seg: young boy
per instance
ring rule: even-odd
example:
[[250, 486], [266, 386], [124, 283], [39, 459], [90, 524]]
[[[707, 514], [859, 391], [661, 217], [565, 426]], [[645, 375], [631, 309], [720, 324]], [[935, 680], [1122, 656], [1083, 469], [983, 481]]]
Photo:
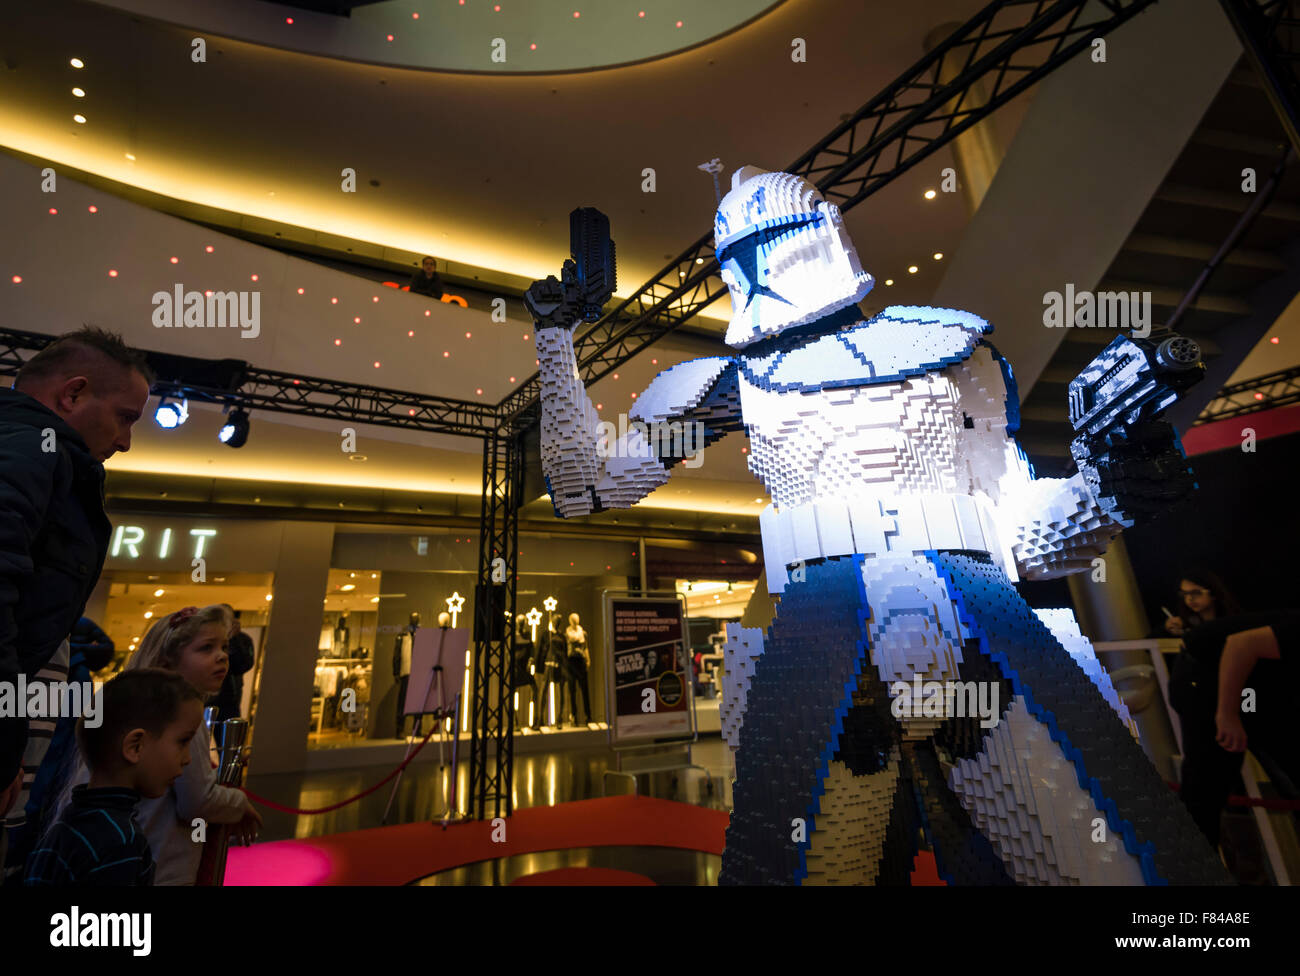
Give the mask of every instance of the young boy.
[[102, 686], [101, 725], [92, 729], [79, 719], [76, 732], [79, 746], [90, 772], [90, 783], [74, 787], [71, 801], [26, 863], [26, 885], [151, 885], [155, 869], [149, 843], [134, 817], [136, 803], [143, 797], [161, 797], [190, 761], [190, 743], [202, 719], [202, 694], [177, 673], [151, 668], [123, 672]]

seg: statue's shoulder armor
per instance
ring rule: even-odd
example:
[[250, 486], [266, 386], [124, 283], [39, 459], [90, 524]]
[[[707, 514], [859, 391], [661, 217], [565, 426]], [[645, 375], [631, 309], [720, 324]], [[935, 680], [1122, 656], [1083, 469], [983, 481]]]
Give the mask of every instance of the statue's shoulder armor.
[[740, 357], [741, 374], [753, 387], [776, 392], [814, 392], [825, 389], [888, 383], [933, 372], [968, 358], [983, 335], [993, 327], [977, 316], [960, 310], [914, 306], [890, 306], [869, 320], [827, 331], [783, 335], [756, 345]]
[[640, 395], [628, 415], [631, 419], [651, 423], [689, 416], [703, 408], [707, 412], [715, 400], [728, 400], [737, 387], [736, 374], [736, 358], [729, 356], [696, 359], [681, 363], [659, 373]]

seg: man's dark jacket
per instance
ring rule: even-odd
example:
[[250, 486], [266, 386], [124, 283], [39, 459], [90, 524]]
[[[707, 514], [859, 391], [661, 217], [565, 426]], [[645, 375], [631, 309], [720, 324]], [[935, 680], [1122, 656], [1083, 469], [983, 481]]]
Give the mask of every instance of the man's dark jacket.
[[[0, 389], [0, 681], [16, 682], [20, 671], [30, 679], [46, 664], [80, 618], [101, 571], [112, 528], [104, 510], [104, 468], [90, 453], [80, 435], [55, 413], [27, 395], [10, 389]], [[0, 718], [0, 790], [17, 776], [26, 740], [26, 718]]]

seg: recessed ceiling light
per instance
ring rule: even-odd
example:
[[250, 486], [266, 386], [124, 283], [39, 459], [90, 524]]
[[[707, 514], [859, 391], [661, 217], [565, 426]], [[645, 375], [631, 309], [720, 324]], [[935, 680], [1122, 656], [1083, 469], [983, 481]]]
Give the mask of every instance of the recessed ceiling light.
[[885, 285], [888, 286], [892, 286], [894, 282], [895, 281], [891, 278], [892, 279], [886, 279], [885, 281]]
[[908, 271], [911, 274], [915, 274], [918, 270], [918, 266], [912, 265], [914, 266], [909, 266]]
[[159, 588], [154, 591], [154, 597], [160, 597], [164, 594], [165, 590], [163, 588]]
[[74, 96], [80, 98], [85, 97], [85, 93], [83, 89], [77, 87], [73, 87], [71, 91]]
[[136, 161], [136, 156], [131, 153], [126, 153], [125, 158], [130, 161]]
[[81, 59], [73, 57], [70, 61], [70, 65], [76, 69], [80, 69], [84, 67], [84, 63]]
[[925, 199], [929, 200], [933, 200], [937, 195], [935, 189], [930, 189], [924, 192]]
[[339, 588], [344, 592], [350, 592], [356, 588], [356, 584], [344, 584]]
[[942, 260], [943, 256], [944, 256], [942, 252], [935, 252], [933, 255], [933, 259], [937, 261]]
[[74, 114], [74, 121], [79, 124], [83, 124], [86, 122], [86, 118], [79, 114]]

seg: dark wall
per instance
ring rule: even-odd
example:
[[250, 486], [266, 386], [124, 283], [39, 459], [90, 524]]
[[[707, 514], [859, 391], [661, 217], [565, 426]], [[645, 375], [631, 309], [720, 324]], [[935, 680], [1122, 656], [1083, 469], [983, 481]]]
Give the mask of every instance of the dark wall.
[[[1300, 556], [1300, 480], [1297, 476], [1297, 461], [1300, 457], [1300, 433], [1258, 442], [1253, 454], [1234, 448], [1191, 458], [1199, 490], [1152, 523], [1127, 530], [1125, 538], [1153, 631], [1162, 627], [1161, 603], [1175, 612], [1176, 590], [1181, 573], [1198, 566], [1217, 572], [1246, 611], [1300, 607], [1296, 590], [1297, 560]], [[1249, 416], [1242, 418], [1242, 427], [1249, 426]]]

